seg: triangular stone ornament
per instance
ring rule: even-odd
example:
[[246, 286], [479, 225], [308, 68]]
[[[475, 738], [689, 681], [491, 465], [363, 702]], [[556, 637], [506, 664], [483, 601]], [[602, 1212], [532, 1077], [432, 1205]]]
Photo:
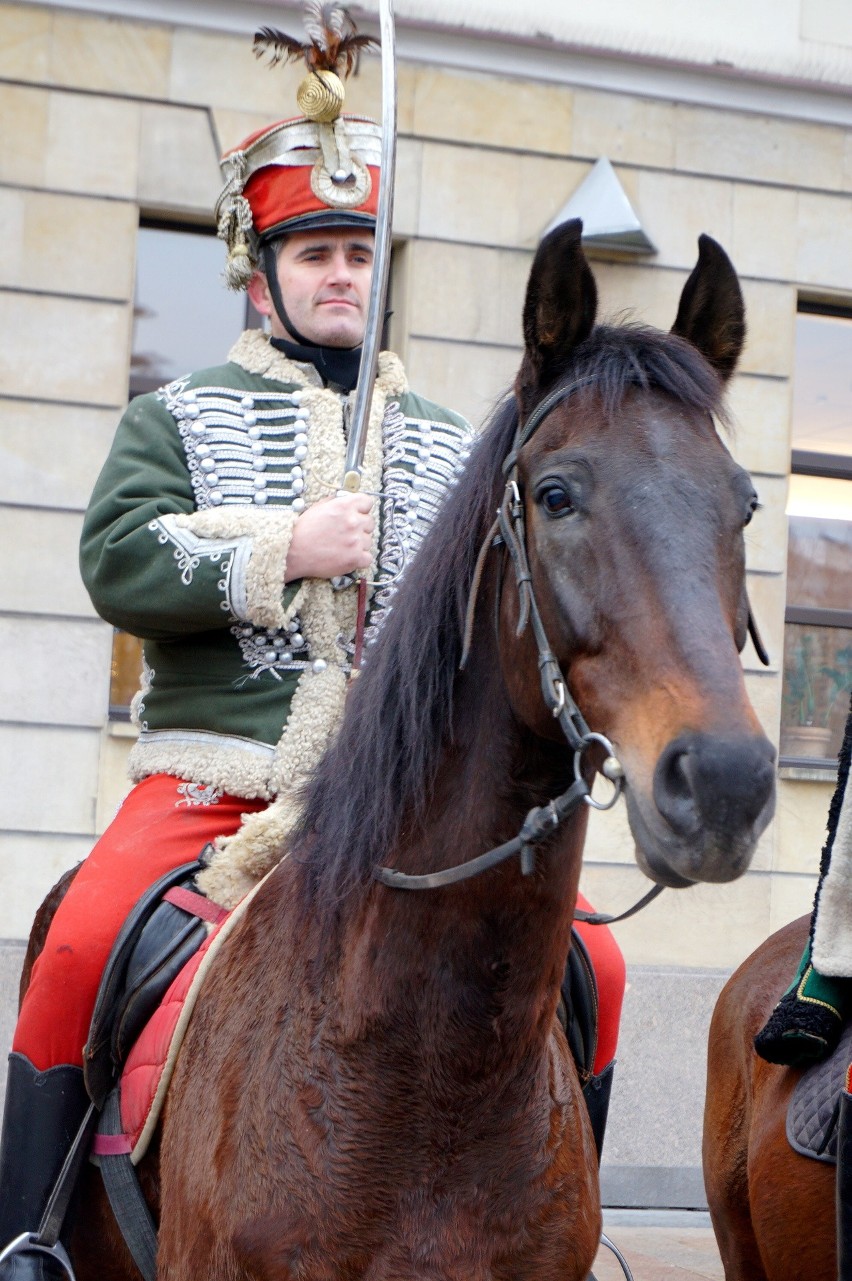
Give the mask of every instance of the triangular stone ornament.
[[545, 228], [543, 236], [571, 218], [581, 218], [583, 222], [582, 242], [587, 246], [639, 254], [656, 253], [656, 248], [645, 233], [608, 159], [601, 157], [568, 201]]

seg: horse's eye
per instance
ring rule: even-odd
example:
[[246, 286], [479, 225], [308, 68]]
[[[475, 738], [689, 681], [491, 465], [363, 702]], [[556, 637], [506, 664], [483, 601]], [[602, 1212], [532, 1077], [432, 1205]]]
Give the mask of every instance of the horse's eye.
[[744, 525], [746, 526], [750, 523], [755, 512], [759, 510], [761, 506], [758, 497], [756, 493], [752, 493], [744, 520]]
[[569, 514], [575, 510], [572, 498], [568, 491], [561, 485], [554, 483], [550, 483], [541, 490], [538, 497], [540, 502], [548, 514], [558, 516]]

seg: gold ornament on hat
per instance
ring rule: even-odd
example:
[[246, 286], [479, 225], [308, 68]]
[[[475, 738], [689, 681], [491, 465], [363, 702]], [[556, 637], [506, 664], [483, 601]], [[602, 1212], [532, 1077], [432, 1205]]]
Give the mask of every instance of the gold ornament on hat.
[[273, 28], [263, 27], [256, 33], [253, 46], [256, 56], [270, 55], [270, 66], [304, 59], [309, 72], [297, 90], [297, 102], [305, 117], [318, 125], [321, 154], [311, 174], [311, 187], [317, 197], [332, 208], [356, 208], [369, 196], [371, 181], [367, 167], [351, 156], [342, 110], [345, 94], [343, 79], [357, 71], [361, 50], [379, 44], [375, 38], [358, 33], [349, 12], [337, 3], [323, 3], [319, 0], [307, 0], [303, 14], [308, 41], [300, 41]]
[[313, 122], [328, 124], [333, 123], [341, 113], [345, 96], [345, 88], [343, 83], [333, 71], [319, 69], [309, 73], [299, 86], [296, 96], [298, 105], [305, 116]]

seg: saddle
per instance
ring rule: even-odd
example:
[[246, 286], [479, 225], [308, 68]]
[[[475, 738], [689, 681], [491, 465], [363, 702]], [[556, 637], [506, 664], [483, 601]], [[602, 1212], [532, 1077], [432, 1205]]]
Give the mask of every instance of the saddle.
[[560, 999], [557, 1008], [557, 1016], [564, 1029], [569, 1048], [575, 1063], [594, 1138], [599, 1162], [601, 1157], [613, 1080], [614, 1062], [606, 1066], [598, 1075], [594, 1075], [594, 1064], [597, 1052], [599, 1004], [597, 982], [587, 948], [576, 929], [572, 928], [571, 946], [561, 987]]
[[223, 920], [227, 913], [194, 890], [194, 878], [206, 865], [206, 850], [201, 858], [172, 870], [153, 884], [137, 902], [116, 939], [101, 980], [84, 1055], [84, 1076], [89, 1095], [100, 1111], [119, 1077], [130, 1051], [171, 984], [208, 936], [208, 926]]
[[847, 1024], [836, 1048], [830, 1057], [806, 1070], [796, 1085], [788, 1107], [786, 1122], [786, 1133], [790, 1145], [801, 1155], [830, 1164], [837, 1164], [837, 1126], [840, 1096], [846, 1085], [847, 1072], [852, 1061], [852, 1024]]
[[562, 983], [557, 1015], [565, 1033], [582, 1087], [591, 1079], [597, 1047], [598, 1023], [598, 990], [593, 968], [586, 946], [576, 929], [572, 928], [571, 946]]

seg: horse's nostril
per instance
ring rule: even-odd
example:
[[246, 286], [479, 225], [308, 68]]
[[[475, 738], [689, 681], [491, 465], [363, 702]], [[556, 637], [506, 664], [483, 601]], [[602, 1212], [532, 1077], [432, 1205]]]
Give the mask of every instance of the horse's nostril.
[[682, 742], [676, 741], [665, 749], [658, 762], [654, 778], [654, 797], [658, 810], [677, 835], [686, 836], [695, 834], [700, 826], [700, 817], [696, 805], [689, 750], [684, 748]]
[[762, 829], [770, 815], [774, 783], [774, 752], [768, 741], [755, 736], [721, 737], [698, 733], [682, 735], [667, 746], [659, 758], [654, 777], [654, 798], [660, 813], [678, 836], [693, 836], [701, 826], [733, 835], [757, 825]]

